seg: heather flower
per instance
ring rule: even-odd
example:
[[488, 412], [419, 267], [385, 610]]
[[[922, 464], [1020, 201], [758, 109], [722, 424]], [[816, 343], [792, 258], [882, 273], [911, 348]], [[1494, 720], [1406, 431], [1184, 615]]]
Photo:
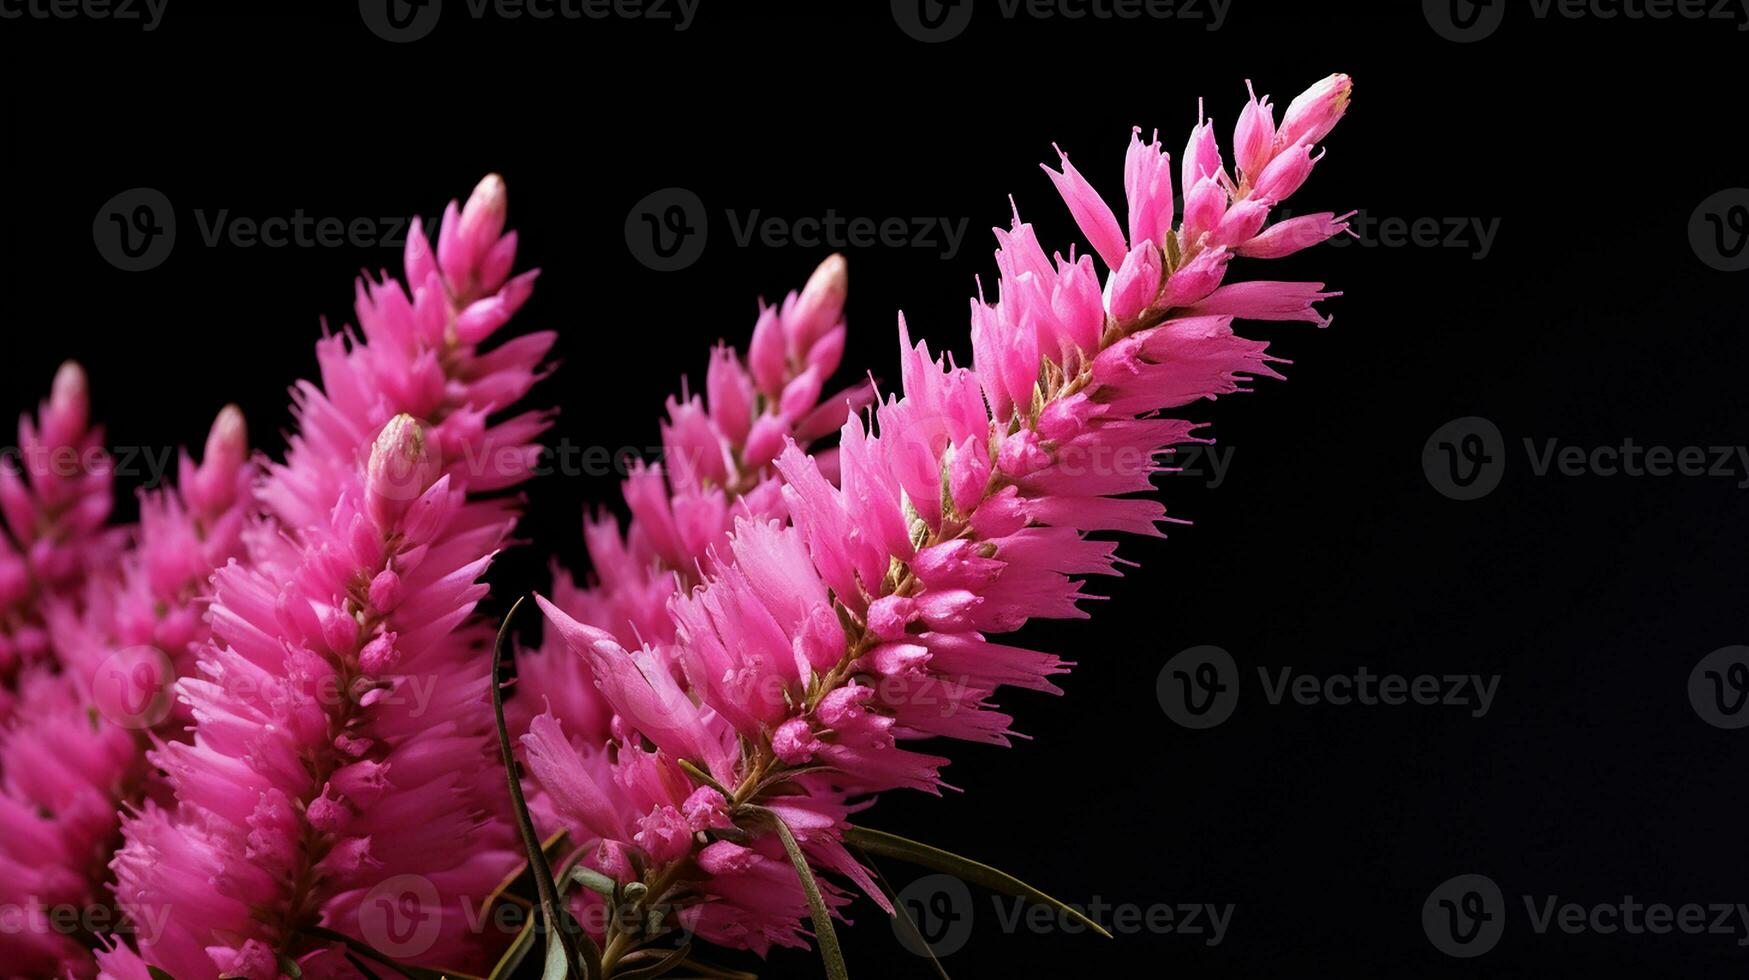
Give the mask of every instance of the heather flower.
[[553, 335], [539, 332], [480, 349], [530, 295], [534, 272], [511, 277], [517, 236], [506, 232], [503, 182], [488, 176], [463, 206], [446, 209], [434, 251], [416, 222], [405, 253], [406, 288], [390, 280], [360, 280], [356, 308], [360, 330], [327, 337], [316, 345], [321, 379], [294, 388], [295, 431], [283, 462], [270, 464], [256, 491], [266, 517], [245, 532], [246, 556], [216, 573], [211, 613], [212, 639], [197, 651], [197, 676], [181, 680], [177, 693], [195, 717], [191, 740], [167, 743], [151, 755], [174, 789], [174, 806], [146, 805], [123, 821], [126, 844], [114, 859], [117, 900], [140, 930], [139, 948], [108, 951], [98, 957], [113, 975], [138, 975], [141, 960], [184, 980], [225, 975], [262, 980], [279, 974], [288, 960], [318, 975], [350, 971], [337, 946], [306, 931], [316, 925], [370, 944], [388, 943], [383, 915], [400, 895], [377, 894], [378, 886], [415, 880], [437, 900], [417, 910], [423, 942], [404, 959], [478, 972], [490, 952], [467, 920], [516, 860], [493, 750], [487, 626], [471, 615], [486, 588], [478, 582], [514, 527], [517, 500], [490, 495], [528, 477], [546, 419], [537, 412], [497, 417], [533, 387]]
[[[628, 647], [647, 642], [660, 647], [672, 641], [675, 627], [666, 606], [678, 587], [714, 564], [713, 554], [726, 545], [736, 516], [781, 516], [783, 504], [772, 462], [788, 440], [804, 445], [830, 432], [873, 396], [866, 382], [824, 396], [825, 385], [841, 362], [846, 328], [843, 311], [847, 290], [846, 261], [834, 254], [814, 271], [804, 288], [760, 310], [747, 356], [719, 343], [709, 355], [704, 397], [686, 392], [668, 400], [662, 431], [665, 464], [635, 464], [623, 485], [631, 520], [623, 530], [609, 513], [587, 516], [583, 535], [593, 567], [593, 580], [581, 587], [563, 570], [555, 569], [551, 601], [577, 619], [599, 626]], [[599, 742], [608, 735], [609, 714], [597, 696], [587, 663], [569, 653], [560, 638], [550, 633], [541, 647], [518, 654], [517, 670], [523, 688], [540, 692], [572, 737]], [[513, 729], [522, 733], [543, 705], [520, 697], [507, 706]]]
[[[990, 700], [1004, 685], [1055, 691], [1051, 678], [1068, 667], [1055, 656], [993, 641], [1035, 618], [1083, 618], [1084, 577], [1118, 572], [1114, 542], [1088, 537], [1109, 531], [1159, 535], [1166, 511], [1144, 494], [1173, 446], [1202, 440], [1197, 422], [1161, 414], [1241, 390], [1252, 377], [1277, 377], [1263, 343], [1235, 335], [1235, 318], [1329, 322], [1315, 305], [1332, 294], [1316, 283], [1225, 281], [1235, 255], [1285, 254], [1288, 239], [1342, 228], [1328, 216], [1267, 239], [1271, 210], [1305, 181], [1320, 141], [1348, 106], [1349, 80], [1334, 75], [1293, 101], [1279, 128], [1267, 101], [1251, 97], [1237, 129], [1236, 176], [1226, 170], [1211, 119], [1199, 119], [1181, 163], [1184, 212], [1174, 227], [1169, 160], [1157, 141], [1132, 140], [1125, 166], [1126, 223], [1065, 156], [1050, 177], [1105, 272], [1087, 256], [1048, 256], [1019, 216], [998, 238], [995, 301], [980, 295], [971, 306], [971, 368], [912, 343], [901, 317], [901, 390], [841, 427], [839, 452], [823, 460], [789, 440], [776, 456], [782, 510], [736, 514], [726, 540], [709, 543], [695, 575], [667, 603], [673, 642], [627, 639], [618, 620], [583, 621], [612, 607], [540, 603], [554, 632], [577, 655], [602, 702], [582, 710], [607, 732], [565, 732], [551, 715], [536, 720], [523, 744], [559, 819], [582, 840], [598, 842], [597, 866], [641, 879], [645, 904], [682, 901], [681, 920], [704, 939], [758, 950], [803, 941], [794, 878], [783, 874], [767, 813], [796, 836], [810, 865], [849, 877], [885, 907], [885, 900], [840, 843], [848, 814], [875, 793], [902, 787], [938, 792], [945, 758], [910, 750], [901, 743], [935, 735], [1006, 745], [1012, 722]], [[648, 936], [635, 930], [608, 934], [603, 959], [609, 970]], [[682, 857], [671, 829], [691, 812], [695, 839]], [[654, 485], [639, 488], [643, 513], [661, 504]], [[847, 896], [826, 882], [826, 906], [837, 909]], [[754, 338], [755, 363], [773, 343]]]
[[76, 597], [91, 571], [101, 569], [120, 545], [120, 538], [105, 527], [113, 505], [113, 467], [104, 449], [102, 428], [91, 426], [88, 382], [82, 367], [70, 361], [60, 367], [34, 421], [28, 414], [19, 419], [17, 452], [0, 461], [0, 724], [11, 715], [22, 670], [51, 658], [53, 642], [42, 618], [47, 602]]
[[[233, 405], [219, 414], [198, 467], [186, 453], [181, 456], [180, 487], [141, 494], [141, 520], [115, 574], [93, 578], [77, 603], [70, 598], [48, 599], [44, 613], [60, 658], [60, 673], [32, 667], [12, 726], [0, 736], [0, 815], [8, 830], [0, 844], [0, 866], [17, 872], [0, 876], [0, 904], [25, 909], [103, 907], [108, 901], [102, 886], [124, 806], [137, 803], [150, 788], [146, 754], [149, 730], [171, 738], [188, 715], [172, 716], [171, 684], [192, 669], [192, 650], [208, 633], [202, 607], [212, 569], [242, 553], [241, 533], [250, 505], [246, 434], [240, 412]], [[28, 975], [88, 975], [93, 967], [89, 950], [40, 916], [29, 916], [22, 928], [0, 935], [0, 953]]]

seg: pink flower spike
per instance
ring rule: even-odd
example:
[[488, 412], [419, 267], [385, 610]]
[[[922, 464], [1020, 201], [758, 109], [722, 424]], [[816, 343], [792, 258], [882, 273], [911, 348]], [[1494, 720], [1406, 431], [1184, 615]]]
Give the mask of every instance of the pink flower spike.
[[1077, 224], [1094, 249], [1110, 269], [1115, 270], [1120, 267], [1128, 250], [1120, 227], [1109, 206], [1073, 166], [1067, 155], [1059, 148], [1061, 172], [1053, 171], [1047, 166], [1041, 165], [1068, 206]]

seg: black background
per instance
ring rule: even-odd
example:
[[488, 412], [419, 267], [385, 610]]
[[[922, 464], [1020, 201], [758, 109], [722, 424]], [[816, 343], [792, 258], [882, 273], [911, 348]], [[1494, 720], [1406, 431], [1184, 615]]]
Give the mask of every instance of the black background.
[[[988, 227], [1007, 222], [1009, 193], [1051, 249], [1079, 238], [1039, 168], [1055, 142], [1115, 201], [1129, 126], [1158, 127], [1176, 160], [1203, 95], [1226, 144], [1249, 77], [1279, 105], [1331, 70], [1356, 77], [1355, 103], [1294, 210], [1361, 209], [1375, 219], [1499, 220], [1491, 249], [1356, 242], [1313, 250], [1241, 275], [1329, 281], [1335, 325], [1243, 324], [1292, 362], [1288, 382], [1192, 409], [1234, 453], [1225, 481], [1163, 476], [1169, 510], [1196, 523], [1122, 549], [1142, 567], [1110, 583], [1090, 622], [1035, 625], [1022, 639], [1080, 662], [1061, 699], [1017, 693], [1003, 700], [1032, 739], [1005, 750], [953, 745], [947, 798], [890, 795], [865, 821], [989, 861], [1072, 901], [1235, 905], [1223, 943], [1180, 934], [1005, 934], [981, 891], [970, 942], [944, 962], [954, 976], [1155, 975], [1234, 976], [1739, 975], [1748, 953], [1735, 936], [1535, 934], [1520, 896], [1583, 902], [1749, 902], [1741, 788], [1749, 734], [1709, 727], [1687, 703], [1688, 673], [1708, 651], [1744, 641], [1745, 471], [1732, 478], [1534, 475], [1523, 445], [1743, 445], [1743, 275], [1714, 271], [1690, 247], [1689, 216], [1709, 194], [1748, 183], [1741, 150], [1744, 36], [1732, 22], [1537, 18], [1515, 3], [1495, 36], [1465, 45], [1438, 36], [1417, 4], [1234, 4], [1219, 31], [1200, 21], [1005, 21], [986, 0], [962, 37], [927, 45], [902, 34], [884, 4], [735, 5], [705, 0], [690, 31], [640, 21], [477, 21], [449, 12], [429, 39], [395, 46], [368, 33], [354, 9], [205, 11], [175, 0], [157, 31], [79, 20], [3, 20], [4, 411], [34, 405], [62, 357], [82, 359], [116, 446], [197, 442], [222, 403], [239, 401], [268, 450], [280, 451], [288, 383], [311, 373], [319, 316], [346, 323], [358, 268], [399, 267], [396, 249], [204, 246], [193, 215], [432, 216], [489, 170], [506, 175], [524, 264], [546, 270], [520, 328], [556, 327], [563, 366], [536, 397], [564, 409], [550, 440], [611, 447], [654, 445], [660, 403], [720, 337], [744, 346], [758, 298], [796, 287], [829, 248], [737, 246], [722, 212], [968, 219], [964, 248], [852, 248], [847, 371], [895, 376], [894, 317], [969, 361], [965, 297], [994, 275]], [[1455, 707], [1267, 704], [1257, 666], [1306, 671], [1501, 675], [1485, 718]], [[529, 543], [494, 569], [495, 602], [542, 585], [549, 555], [582, 569], [581, 508], [618, 502], [616, 477], [550, 476], [530, 487]], [[1200, 643], [1231, 651], [1245, 679], [1236, 714], [1218, 729], [1189, 732], [1162, 713], [1154, 682], [1168, 656]], [[1474, 961], [1443, 956], [1422, 932], [1421, 904], [1439, 882], [1468, 871], [1492, 876], [1508, 897], [1504, 940]], [[629, 254], [622, 225], [634, 201], [670, 185], [696, 191], [713, 219], [703, 258], [681, 272], [651, 272]], [[92, 216], [114, 193], [156, 187], [177, 207], [177, 247], [154, 271], [118, 272], [93, 248]], [[1505, 436], [1504, 481], [1483, 500], [1454, 502], [1431, 487], [1420, 462], [1428, 435], [1455, 416], [1486, 416]], [[927, 976], [864, 902], [843, 937], [857, 976]], [[818, 975], [812, 954], [784, 951], [768, 975]], [[887, 861], [897, 886], [915, 873]]]

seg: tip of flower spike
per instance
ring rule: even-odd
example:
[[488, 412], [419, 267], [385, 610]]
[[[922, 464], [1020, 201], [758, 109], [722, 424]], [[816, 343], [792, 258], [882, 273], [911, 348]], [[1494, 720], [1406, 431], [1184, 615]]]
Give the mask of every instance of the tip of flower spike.
[[83, 411], [88, 404], [89, 394], [89, 385], [87, 375], [80, 364], [71, 359], [61, 364], [54, 377], [51, 387], [50, 406], [58, 412]]
[[473, 190], [463, 208], [461, 216], [462, 229], [465, 237], [494, 240], [501, 234], [507, 216], [507, 187], [502, 177], [495, 172], [482, 178]]
[[848, 290], [848, 268], [846, 259], [842, 254], [834, 253], [822, 262], [811, 275], [801, 291], [789, 316], [793, 318], [791, 329], [798, 347], [804, 351], [836, 325], [841, 317]]
[[247, 452], [248, 436], [246, 420], [240, 407], [233, 403], [223, 407], [217, 415], [208, 435], [204, 458], [209, 460], [221, 458], [227, 459], [240, 458]]

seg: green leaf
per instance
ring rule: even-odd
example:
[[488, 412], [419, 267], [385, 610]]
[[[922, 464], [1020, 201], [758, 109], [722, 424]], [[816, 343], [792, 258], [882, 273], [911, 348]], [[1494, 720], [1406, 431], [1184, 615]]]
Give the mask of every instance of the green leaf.
[[708, 785], [724, 796], [725, 800], [731, 798], [732, 794], [715, 780], [711, 775], [684, 758], [677, 761], [683, 770], [704, 785]]
[[651, 963], [636, 966], [627, 970], [616, 970], [614, 980], [652, 980], [663, 976], [680, 966], [686, 959], [690, 952], [690, 943], [685, 943]]
[[[486, 980], [508, 980], [522, 964], [533, 947], [536, 934], [537, 919], [531, 915], [511, 945], [501, 957]], [[585, 852], [580, 849], [562, 862], [555, 874], [555, 880], [561, 899], [569, 892], [569, 884], [573, 881], [572, 873], [573, 867]], [[561, 843], [564, 831], [548, 839], [545, 851], [550, 858], [557, 850], [557, 845]]]
[[776, 829], [791, 863], [795, 870], [808, 900], [817, 943], [829, 980], [848, 980], [848, 972], [830, 915], [825, 905], [814, 876], [806, 858], [788, 826], [777, 813], [764, 807], [746, 806], [746, 810], [769, 820]]
[[511, 945], [499, 959], [488, 976], [486, 980], [507, 980], [521, 964], [534, 944], [536, 919], [531, 915], [513, 941]]
[[610, 899], [616, 894], [617, 883], [613, 878], [589, 868], [580, 866], [571, 869], [565, 883], [573, 883]]
[[600, 953], [594, 942], [561, 906], [552, 873], [528, 812], [518, 776], [503, 709], [503, 693], [500, 681], [502, 661], [511, 623], [527, 598], [522, 596], [515, 602], [503, 621], [496, 639], [490, 684], [502, 762], [505, 769], [515, 815], [528, 858], [528, 866], [539, 894], [541, 911], [548, 930], [545, 976], [548, 980], [566, 980], [574, 971], [580, 973], [584, 980], [597, 980], [600, 976]]
[[301, 968], [294, 959], [282, 953], [278, 958], [278, 967], [281, 973], [292, 980], [302, 980], [302, 973]]
[[546, 949], [546, 956], [542, 976], [544, 980], [568, 980], [571, 974], [570, 955], [566, 948], [568, 944], [562, 938], [556, 942], [550, 933]]
[[865, 853], [858, 850], [855, 856], [873, 872], [876, 882], [893, 908], [893, 916], [916, 948], [923, 949], [927, 954], [940, 980], [951, 980], [928, 942], [923, 936], [911, 915], [910, 911], [899, 899], [897, 893], [891, 886], [873, 860]]
[[152, 966], [148, 966], [148, 972], [152, 980], [176, 980], [173, 976], [165, 970]]
[[903, 837], [864, 827], [850, 826], [844, 834], [844, 843], [873, 853], [906, 861], [953, 875], [963, 880], [981, 885], [995, 892], [1025, 899], [1054, 909], [1065, 914], [1106, 938], [1113, 938], [1106, 929], [1079, 911], [1006, 873], [978, 862]]

